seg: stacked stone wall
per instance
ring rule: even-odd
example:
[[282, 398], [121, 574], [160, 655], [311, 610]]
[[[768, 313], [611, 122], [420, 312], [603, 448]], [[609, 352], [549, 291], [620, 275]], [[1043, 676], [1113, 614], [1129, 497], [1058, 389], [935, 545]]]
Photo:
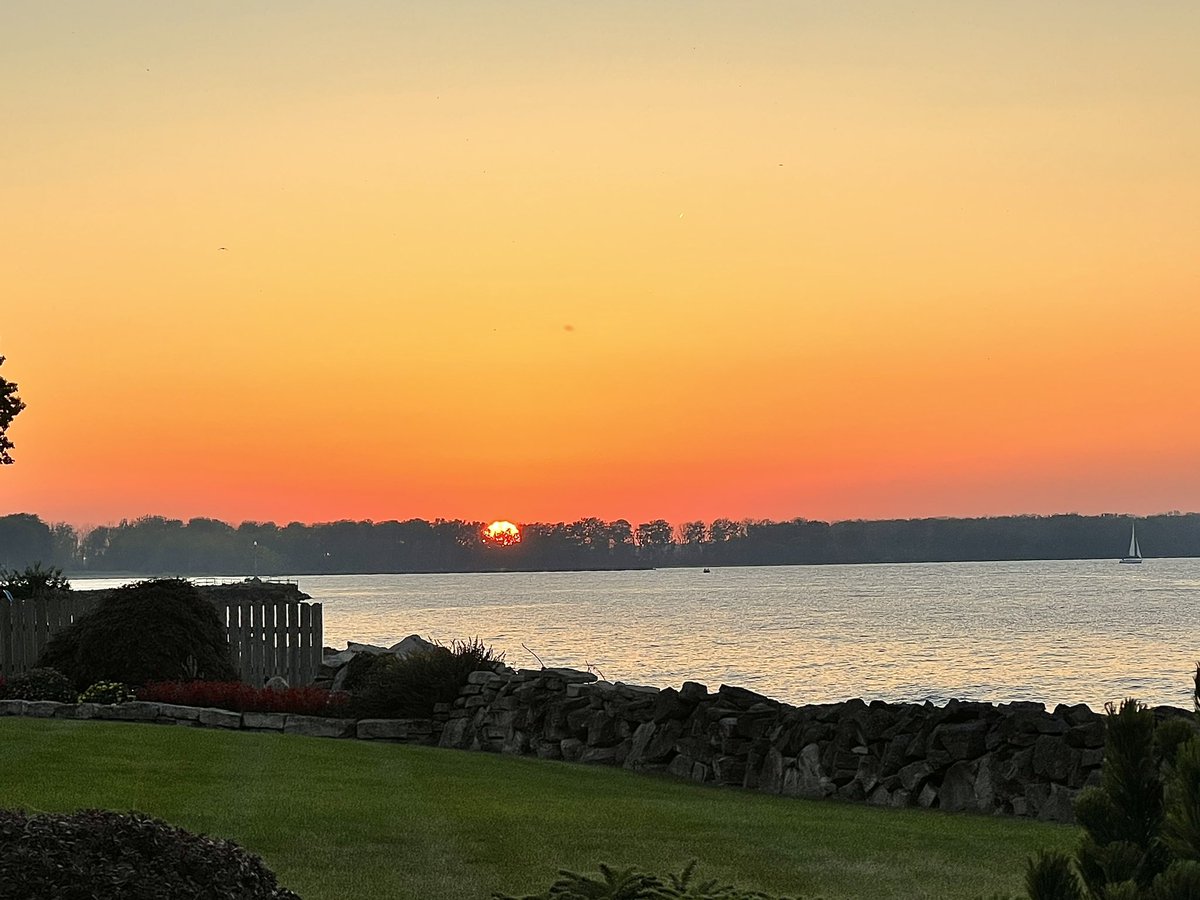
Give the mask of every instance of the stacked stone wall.
[[[687, 682], [678, 690], [602, 682], [590, 673], [566, 669], [477, 672], [454, 704], [439, 707], [434, 717], [441, 726], [440, 746], [607, 765], [789, 796], [838, 799], [894, 807], [912, 806], [1072, 821], [1072, 802], [1082, 788], [1099, 782], [1105, 734], [1104, 716], [1084, 705], [1060, 706], [1048, 712], [1042, 704], [1023, 702], [1000, 704], [952, 701], [943, 706], [860, 701], [793, 707], [740, 687], [724, 686], [712, 693], [702, 684]], [[1183, 713], [1164, 708], [1160, 714]]]

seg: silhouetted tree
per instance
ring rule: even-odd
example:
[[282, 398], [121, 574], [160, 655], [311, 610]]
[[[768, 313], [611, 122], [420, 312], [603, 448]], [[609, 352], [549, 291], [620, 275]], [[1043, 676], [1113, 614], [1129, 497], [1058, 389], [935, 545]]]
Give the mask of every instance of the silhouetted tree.
[[54, 542], [50, 528], [35, 515], [24, 513], [19, 513], [0, 517], [0, 567], [17, 567], [31, 564], [38, 560], [54, 560]]
[[[14, 446], [7, 434], [7, 430], [17, 415], [25, 408], [25, 404], [16, 393], [18, 385], [0, 376], [0, 464], [11, 464], [13, 460], [9, 452]], [[0, 355], [0, 365], [4, 364], [5, 358]]]
[[667, 558], [672, 546], [672, 525], [664, 519], [657, 519], [652, 521], [638, 525], [636, 531], [636, 538], [639, 549], [639, 555], [647, 562], [652, 565], [662, 564]]
[[[271, 522], [244, 522], [236, 526], [204, 517], [183, 521], [152, 515], [79, 534], [67, 524], [48, 525], [29, 513], [0, 516], [0, 567], [18, 567], [40, 560], [73, 571], [214, 575], [250, 574], [256, 565], [260, 575], [339, 573], [383, 573], [619, 569], [640, 566], [728, 566], [1110, 558], [1120, 557], [1129, 540], [1128, 516], [1017, 516], [980, 519], [938, 519], [824, 522], [801, 519], [786, 521], [718, 519], [711, 523], [689, 521], [674, 528], [661, 518], [632, 527], [628, 521], [587, 518], [567, 523], [522, 523], [522, 543], [498, 548], [481, 540], [482, 523], [458, 520], [344, 521], [309, 525], [293, 522], [283, 528]], [[1200, 556], [1200, 514], [1150, 516], [1137, 521], [1142, 548], [1151, 556], [1190, 557]]]

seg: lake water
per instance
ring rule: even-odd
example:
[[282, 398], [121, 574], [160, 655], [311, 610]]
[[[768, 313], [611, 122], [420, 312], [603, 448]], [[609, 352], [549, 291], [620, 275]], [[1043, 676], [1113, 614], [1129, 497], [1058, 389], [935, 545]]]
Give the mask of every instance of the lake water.
[[[852, 699], [943, 702], [951, 697], [992, 701], [1035, 700], [1049, 704], [1085, 702], [1095, 708], [1130, 695], [1149, 703], [1191, 707], [1192, 677], [1200, 651], [1200, 559], [1152, 559], [1137, 567], [1109, 561], [1079, 561], [728, 568], [705, 574], [696, 568], [624, 572], [329, 576], [298, 576], [301, 589], [324, 604], [325, 644], [341, 647], [349, 640], [389, 645], [412, 632], [444, 642], [476, 635], [502, 652], [514, 667], [537, 667], [534, 652], [547, 666], [592, 667], [609, 680], [676, 688], [685, 680], [739, 685], [796, 704]], [[74, 579], [77, 589], [123, 583], [115, 580]]]

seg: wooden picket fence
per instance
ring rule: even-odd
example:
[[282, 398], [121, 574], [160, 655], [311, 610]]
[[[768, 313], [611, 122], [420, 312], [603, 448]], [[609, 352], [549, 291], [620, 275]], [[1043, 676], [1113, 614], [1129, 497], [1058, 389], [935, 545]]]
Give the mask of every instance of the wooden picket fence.
[[218, 616], [225, 622], [233, 664], [243, 682], [260, 687], [272, 676], [280, 675], [292, 686], [310, 685], [317, 676], [322, 661], [323, 631], [322, 607], [319, 602], [280, 600], [212, 601], [217, 608]]
[[[322, 607], [320, 603], [278, 599], [225, 601], [210, 599], [226, 628], [233, 665], [243, 682], [260, 687], [270, 676], [281, 675], [292, 686], [308, 685], [316, 678], [322, 659], [323, 635]], [[97, 595], [66, 596], [11, 601], [0, 593], [0, 675], [11, 676], [33, 667], [42, 649], [53, 634], [95, 607], [99, 600]]]

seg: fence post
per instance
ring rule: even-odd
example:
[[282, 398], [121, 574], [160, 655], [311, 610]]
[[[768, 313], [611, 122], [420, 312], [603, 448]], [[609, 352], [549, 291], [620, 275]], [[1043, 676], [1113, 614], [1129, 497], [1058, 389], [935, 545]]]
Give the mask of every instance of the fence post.
[[0, 675], [7, 676], [15, 674], [13, 655], [13, 618], [12, 609], [13, 601], [11, 595], [5, 590], [0, 597]]

